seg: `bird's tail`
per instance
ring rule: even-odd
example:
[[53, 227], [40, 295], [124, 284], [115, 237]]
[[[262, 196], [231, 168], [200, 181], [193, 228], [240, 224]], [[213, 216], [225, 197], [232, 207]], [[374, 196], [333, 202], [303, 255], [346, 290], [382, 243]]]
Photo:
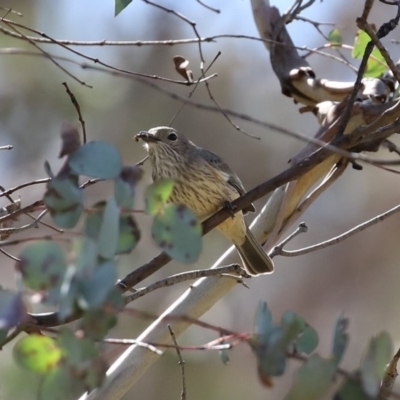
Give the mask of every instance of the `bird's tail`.
[[251, 275], [257, 275], [274, 271], [274, 265], [272, 260], [266, 253], [263, 249], [260, 244], [255, 238], [247, 226], [246, 229], [246, 235], [245, 242], [240, 245], [235, 245], [242, 259], [245, 268], [247, 272]]

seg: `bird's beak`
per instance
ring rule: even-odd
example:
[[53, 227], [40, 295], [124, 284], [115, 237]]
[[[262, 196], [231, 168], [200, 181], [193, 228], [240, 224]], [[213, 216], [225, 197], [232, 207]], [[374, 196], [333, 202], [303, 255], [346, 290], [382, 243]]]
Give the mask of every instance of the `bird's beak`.
[[142, 140], [147, 143], [153, 143], [159, 141], [159, 139], [153, 134], [149, 132], [145, 131], [141, 131], [133, 137], [137, 141]]

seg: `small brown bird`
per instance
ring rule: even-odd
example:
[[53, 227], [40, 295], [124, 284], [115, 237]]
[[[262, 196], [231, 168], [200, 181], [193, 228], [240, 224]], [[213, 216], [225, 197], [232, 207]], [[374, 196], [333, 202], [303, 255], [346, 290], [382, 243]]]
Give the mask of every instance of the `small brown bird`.
[[[186, 205], [196, 214], [200, 221], [203, 221], [225, 206], [227, 202], [231, 202], [246, 192], [239, 178], [220, 157], [212, 152], [197, 146], [181, 133], [170, 127], [157, 127], [146, 131], [142, 131], [135, 136], [136, 140], [144, 140], [152, 168], [152, 177], [154, 182], [160, 179], [172, 179], [176, 182], [169, 201]], [[252, 275], [267, 273], [273, 271], [273, 261], [265, 252], [256, 240], [247, 226], [244, 219], [243, 213], [254, 212], [255, 208], [252, 204], [220, 224], [217, 228], [234, 243], [241, 257], [247, 272]]]

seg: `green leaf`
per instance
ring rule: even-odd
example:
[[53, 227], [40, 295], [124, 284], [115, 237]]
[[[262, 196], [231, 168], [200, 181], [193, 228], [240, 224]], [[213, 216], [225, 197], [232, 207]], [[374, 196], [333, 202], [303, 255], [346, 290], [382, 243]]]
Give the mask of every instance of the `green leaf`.
[[260, 301], [258, 305], [256, 316], [256, 321], [255, 334], [258, 335], [267, 335], [271, 330], [274, 326], [273, 321], [271, 310], [268, 307], [267, 303], [264, 301]]
[[271, 312], [266, 303], [267, 302], [261, 301], [258, 306], [256, 316], [256, 322], [255, 333], [253, 337], [249, 342], [250, 345], [257, 358], [258, 371], [261, 381], [269, 385], [271, 375], [272, 376], [278, 376], [284, 373], [286, 366], [286, 352], [287, 348], [286, 335], [289, 330], [290, 322], [284, 328], [274, 325]]
[[92, 141], [81, 146], [69, 156], [68, 163], [71, 169], [78, 175], [85, 175], [93, 178], [106, 179], [114, 179], [120, 174], [122, 167], [122, 162], [120, 154], [116, 148], [111, 143], [100, 141]]
[[299, 369], [294, 382], [288, 394], [286, 395], [285, 400], [321, 400], [326, 394], [334, 383], [333, 380], [336, 369], [336, 365], [334, 361], [321, 358], [318, 354], [313, 354]]
[[299, 337], [303, 332], [306, 325], [304, 318], [294, 313], [289, 311], [283, 315], [281, 327], [283, 332], [282, 343], [282, 347], [287, 349], [293, 344], [294, 344]]
[[90, 365], [90, 368], [87, 368], [85, 377], [84, 381], [86, 388], [90, 391], [101, 386], [105, 379], [107, 370], [108, 370], [109, 366], [105, 360], [101, 357], [96, 357], [98, 358], [94, 359]]
[[0, 329], [0, 350], [4, 344], [5, 341], [8, 335], [8, 329]]
[[170, 204], [165, 207], [162, 213], [155, 216], [152, 227], [152, 236], [156, 244], [171, 257], [179, 261], [186, 263], [192, 263], [198, 260], [202, 247], [202, 227], [194, 213], [187, 207], [180, 204]]
[[75, 126], [68, 123], [64, 122], [61, 129], [62, 146], [60, 152], [59, 157], [61, 158], [67, 155], [69, 155], [75, 151], [80, 147], [81, 143], [79, 131]]
[[106, 201], [99, 201], [92, 206], [92, 210], [87, 214], [85, 222], [84, 230], [84, 234], [94, 242], [97, 242], [102, 223], [104, 211], [106, 205]]
[[297, 342], [296, 346], [297, 352], [302, 353], [311, 354], [316, 348], [318, 346], [319, 340], [318, 334], [316, 330], [306, 323], [306, 325], [303, 331], [303, 332]]
[[370, 396], [373, 397], [377, 396], [381, 380], [384, 374], [386, 366], [391, 359], [393, 351], [393, 346], [389, 333], [383, 332], [376, 337], [372, 338], [368, 346], [367, 352], [361, 365], [361, 378], [364, 391]]
[[52, 179], [47, 185], [47, 190], [44, 196], [44, 201], [55, 223], [62, 228], [73, 228], [77, 223], [84, 208], [83, 203], [83, 193], [78, 184], [78, 178], [72, 174], [67, 177], [57, 177]]
[[108, 259], [113, 258], [116, 252], [119, 238], [119, 211], [114, 196], [107, 201], [104, 211], [97, 241], [98, 245], [98, 252], [101, 257]]
[[22, 366], [30, 370], [38, 373], [45, 374], [57, 368], [62, 359], [63, 353], [53, 338], [46, 336], [34, 334], [25, 337], [18, 341], [14, 348], [14, 356], [17, 362]]
[[[60, 288], [58, 302], [58, 319], [63, 322], [73, 312], [75, 307], [78, 290], [78, 281], [77, 276], [76, 269], [73, 265], [69, 265], [67, 269], [64, 278], [63, 282]], [[54, 297], [57, 297], [55, 293]]]
[[115, 0], [115, 16], [116, 16], [133, 1], [131, 0]]
[[135, 219], [130, 215], [120, 216], [119, 229], [119, 235], [117, 247], [116, 254], [126, 254], [131, 252], [136, 246], [140, 239], [140, 231]]
[[90, 276], [80, 282], [80, 294], [79, 303], [81, 307], [85, 309], [98, 307], [105, 301], [111, 290], [114, 287], [117, 277], [114, 261], [108, 260], [98, 266]]
[[69, 316], [74, 311], [81, 288], [81, 283], [86, 281], [88, 277], [92, 276], [99, 263], [96, 243], [88, 237], [83, 236], [74, 240], [69, 258], [71, 259], [71, 263], [68, 267], [62, 284], [60, 290], [59, 318], [63, 320]]
[[230, 361], [229, 356], [229, 350], [227, 349], [223, 349], [219, 351], [220, 358], [222, 362], [224, 365], [228, 365]]
[[26, 315], [26, 310], [21, 293], [14, 292], [6, 290], [0, 289], [0, 329], [5, 331], [7, 335], [8, 329], [18, 325], [25, 319]]
[[97, 245], [93, 239], [89, 237], [80, 237], [74, 240], [72, 248], [72, 253], [75, 257], [74, 261], [74, 265], [78, 275], [79, 279], [85, 279], [85, 277], [93, 273], [98, 264], [98, 260]]
[[333, 400], [375, 400], [376, 398], [371, 397], [366, 394], [363, 390], [361, 386], [361, 382], [357, 382], [350, 380], [346, 380], [335, 396]]
[[161, 179], [148, 186], [146, 190], [145, 195], [146, 213], [150, 215], [155, 215], [161, 212], [164, 208], [167, 201], [171, 195], [173, 190], [174, 185], [174, 181], [170, 179]]
[[281, 327], [276, 326], [271, 329], [267, 335], [261, 335], [255, 338], [250, 342], [253, 350], [256, 354], [258, 365], [258, 372], [261, 379], [263, 381], [267, 380], [266, 377], [273, 376], [279, 376], [284, 373], [286, 366], [286, 344], [284, 340], [284, 333]]
[[334, 46], [341, 46], [343, 42], [343, 39], [340, 32], [336, 27], [335, 29], [331, 30], [331, 31], [328, 36], [328, 39], [330, 43]]
[[[289, 311], [284, 313], [281, 324], [282, 328], [287, 331], [286, 337], [293, 337], [292, 341], [297, 340], [295, 341], [296, 347], [296, 352], [309, 354], [314, 351], [318, 344], [318, 335], [314, 328], [313, 328], [305, 321], [303, 317], [295, 313]], [[287, 344], [291, 344], [289, 340]]]
[[63, 353], [65, 356], [65, 360], [68, 365], [79, 366], [85, 361], [94, 359], [96, 357], [97, 353], [96, 347], [94, 342], [88, 339], [84, 338], [77, 338], [73, 332], [68, 328], [62, 327], [57, 337], [57, 343], [60, 349], [62, 349]]
[[54, 400], [66, 400], [66, 394], [67, 392], [71, 399], [75, 392], [77, 398], [79, 393], [85, 390], [82, 384], [77, 380], [79, 379], [73, 377], [67, 367], [61, 367], [54, 370], [50, 371], [43, 377], [43, 380], [39, 387], [39, 394], [38, 398], [41, 400], [45, 400], [49, 399]]
[[121, 290], [114, 286], [101, 306], [101, 307], [95, 309], [87, 310], [81, 320], [81, 324], [80, 328], [84, 330], [85, 336], [93, 340], [100, 340], [107, 334], [110, 329], [116, 325], [118, 313], [124, 308], [125, 304], [121, 291]]
[[338, 366], [341, 361], [347, 347], [348, 341], [347, 327], [349, 320], [341, 315], [338, 319], [336, 325], [334, 334], [334, 338], [332, 352]]
[[43, 241], [30, 244], [24, 248], [20, 255], [20, 260], [16, 264], [16, 269], [19, 270], [22, 275], [25, 285], [34, 290], [43, 291], [57, 287], [60, 285], [65, 273], [66, 267], [66, 261], [63, 249], [61, 247], [58, 243], [50, 241]]
[[133, 208], [134, 202], [134, 198], [137, 184], [143, 175], [143, 171], [139, 167], [133, 166], [127, 166], [122, 168], [120, 175], [114, 180], [114, 188], [115, 198], [117, 203], [119, 207], [127, 209]]
[[[96, 209], [89, 213], [86, 218], [84, 231], [87, 236], [97, 242], [99, 249], [97, 250], [104, 258], [111, 258], [113, 255], [118, 254], [128, 253], [133, 250], [140, 238], [140, 231], [134, 218], [130, 215], [121, 215], [118, 220], [119, 230], [116, 234], [117, 241], [116, 245], [112, 240], [112, 246], [106, 245], [106, 252], [101, 247], [103, 246], [102, 241], [106, 240], [107, 236], [115, 233], [116, 224], [114, 219], [113, 231], [108, 232], [108, 224], [107, 219], [104, 221], [104, 212], [106, 203], [104, 201], [96, 203], [93, 208]], [[100, 233], [103, 229], [105, 232], [101, 242], [100, 239]], [[109, 251], [110, 257], [105, 257]], [[119, 210], [114, 208], [114, 212]], [[111, 215], [111, 210], [109, 210]]]
[[116, 314], [109, 314], [102, 310], [97, 309], [85, 312], [84, 316], [81, 320], [80, 327], [85, 332], [85, 336], [93, 340], [102, 340], [109, 330], [114, 327], [117, 323], [118, 319]]
[[[375, 47], [374, 48], [369, 58], [367, 63], [367, 67], [365, 72], [364, 77], [378, 77], [385, 72], [388, 68], [384, 59], [380, 51]], [[364, 31], [359, 30], [355, 39], [354, 47], [352, 52], [352, 56], [357, 59], [362, 59], [364, 55], [366, 47], [371, 40], [370, 36]]]

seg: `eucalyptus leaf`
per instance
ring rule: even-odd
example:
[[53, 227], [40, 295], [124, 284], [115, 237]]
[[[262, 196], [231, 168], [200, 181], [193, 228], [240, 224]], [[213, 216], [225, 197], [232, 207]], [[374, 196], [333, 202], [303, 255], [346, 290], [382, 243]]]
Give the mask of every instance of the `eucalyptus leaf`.
[[171, 257], [179, 261], [186, 263], [192, 263], [198, 260], [202, 247], [202, 230], [201, 225], [193, 212], [187, 207], [180, 204], [170, 204], [164, 207], [163, 212], [155, 216], [151, 230], [153, 239], [157, 245]]
[[113, 261], [107, 260], [96, 267], [91, 276], [88, 277], [80, 282], [80, 297], [78, 301], [80, 306], [84, 309], [97, 308], [106, 300], [117, 279], [116, 269]]
[[137, 184], [143, 175], [143, 171], [139, 167], [133, 166], [126, 166], [122, 168], [120, 175], [114, 180], [114, 188], [115, 198], [118, 206], [124, 208], [129, 209], [133, 208], [134, 202], [134, 198]]
[[116, 16], [132, 2], [132, 0], [115, 0], [115, 16]]
[[317, 354], [313, 354], [299, 369], [294, 382], [291, 388], [285, 398], [285, 400], [319, 400], [323, 399], [335, 382], [333, 380], [336, 370], [336, 365], [333, 360], [323, 359]]
[[0, 329], [6, 331], [11, 328], [16, 326], [23, 322], [26, 316], [26, 308], [24, 304], [22, 294], [18, 292], [9, 291], [9, 290], [0, 289]]
[[19, 257], [21, 261], [17, 261], [16, 268], [22, 275], [25, 285], [34, 290], [43, 291], [57, 287], [60, 285], [65, 273], [67, 263], [64, 251], [58, 243], [51, 241], [41, 241], [32, 243], [24, 247]]
[[84, 201], [82, 189], [79, 188], [77, 176], [73, 175], [65, 177], [54, 177], [47, 185], [47, 190], [44, 196], [44, 201], [55, 223], [62, 228], [73, 228], [79, 220], [84, 208], [83, 201]]
[[335, 328], [333, 345], [332, 352], [337, 364], [339, 364], [342, 359], [348, 344], [348, 339], [349, 341], [347, 330], [349, 320], [341, 315], [338, 319]]
[[19, 340], [14, 348], [14, 357], [18, 363], [20, 365], [28, 369], [37, 373], [45, 374], [57, 368], [62, 359], [63, 355], [62, 351], [53, 338], [47, 336], [35, 334], [32, 334]]
[[97, 241], [98, 247], [98, 252], [101, 257], [108, 259], [113, 258], [116, 252], [119, 238], [119, 207], [118, 209], [114, 196], [107, 201], [102, 218], [102, 222], [100, 227]]
[[386, 366], [390, 362], [393, 352], [393, 346], [391, 338], [387, 332], [382, 332], [374, 338], [372, 338], [368, 346], [366, 354], [361, 364], [361, 377], [363, 389], [369, 396], [374, 397], [378, 395], [381, 380], [384, 375]]
[[155, 215], [159, 213], [164, 209], [165, 205], [172, 193], [174, 185], [174, 181], [170, 179], [161, 179], [148, 186], [145, 193], [145, 197], [146, 213], [150, 215]]
[[84, 144], [69, 156], [68, 163], [70, 167], [76, 174], [88, 176], [93, 178], [106, 179], [114, 179], [120, 174], [122, 167], [122, 163], [121, 156], [117, 149], [110, 143], [102, 141], [93, 141]]

